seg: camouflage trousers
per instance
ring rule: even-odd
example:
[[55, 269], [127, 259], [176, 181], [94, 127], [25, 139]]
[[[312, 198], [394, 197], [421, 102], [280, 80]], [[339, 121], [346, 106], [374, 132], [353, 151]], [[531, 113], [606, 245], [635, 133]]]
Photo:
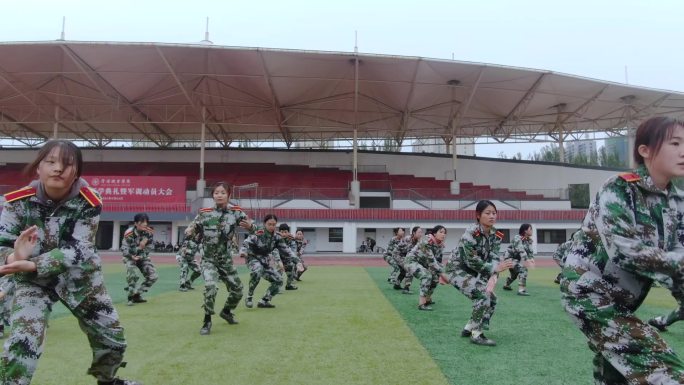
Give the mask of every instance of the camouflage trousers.
[[616, 305], [612, 299], [600, 293], [581, 291], [573, 292], [578, 275], [569, 273], [566, 268], [561, 286], [562, 296], [562, 304], [572, 320], [587, 337], [589, 347], [595, 354], [593, 361], [594, 367], [594, 380], [596, 384], [684, 384], [684, 364], [653, 327], [644, 323], [630, 311]]
[[557, 258], [555, 254], [552, 257], [552, 258], [558, 265], [561, 269], [561, 271], [564, 267], [565, 263], [566, 262], [562, 259]]
[[526, 284], [528, 273], [528, 268], [523, 265], [523, 262], [516, 260], [516, 263], [513, 268], [509, 269], [510, 276], [506, 280], [506, 286], [510, 286], [515, 280], [519, 278], [519, 286], [526, 286]]
[[[126, 268], [126, 279], [127, 285], [125, 289], [128, 293], [129, 297], [138, 294], [143, 294], [147, 292], [154, 283], [159, 279], [155, 268], [152, 262], [149, 258], [142, 258], [136, 261], [131, 259], [124, 258], [124, 264]], [[142, 274], [144, 281], [138, 286], [138, 282], [140, 279], [138, 271]]]
[[677, 301], [678, 307], [666, 315], [664, 316], [655, 317], [655, 321], [666, 327], [670, 326], [676, 322], [684, 320], [684, 295], [679, 288], [681, 288], [681, 284], [674, 284], [673, 287], [677, 289], [671, 290], [672, 295], [675, 299]]
[[248, 297], [252, 297], [256, 288], [262, 277], [266, 280], [271, 283], [262, 299], [269, 302], [272, 298], [272, 297], [278, 294], [279, 289], [283, 282], [282, 275], [273, 267], [257, 258], [249, 258], [247, 264], [250, 270], [250, 279], [249, 284]]
[[[286, 285], [289, 286], [293, 285], [294, 282], [298, 276], [297, 267], [296, 263], [292, 260], [283, 260], [283, 264], [286, 276], [287, 277], [286, 281]], [[281, 281], [282, 279], [282, 274], [281, 276]]]
[[391, 267], [388, 279], [389, 282], [394, 282], [399, 273], [399, 266], [394, 259], [390, 256], [383, 256], [383, 258], [389, 265]]
[[[16, 282], [15, 304], [12, 310], [9, 338], [5, 341], [0, 370], [0, 383], [4, 385], [25, 385], [30, 383], [43, 349], [49, 317], [54, 303], [59, 299], [54, 290], [42, 287], [26, 282]], [[113, 379], [118, 368], [124, 366], [123, 355], [126, 348], [123, 329], [120, 325], [118, 315], [104, 285], [99, 285], [92, 288], [89, 295], [75, 308], [66, 301], [61, 301], [78, 320], [80, 328], [87, 336], [92, 351], [93, 361], [87, 372], [101, 381], [109, 381]]]
[[437, 286], [439, 281], [439, 274], [431, 269], [423, 266], [417, 262], [412, 262], [407, 265], [407, 276], [410, 280], [414, 277], [420, 280], [420, 297], [429, 297], [433, 294], [434, 290]]
[[214, 315], [214, 311], [215, 301], [218, 290], [217, 286], [219, 282], [224, 282], [228, 291], [228, 297], [224, 305], [224, 309], [235, 309], [243, 295], [243, 286], [236, 269], [233, 265], [232, 258], [229, 257], [225, 259], [214, 260], [203, 258], [200, 264], [203, 278], [205, 282], [205, 286], [203, 308], [206, 315]]
[[561, 273], [558, 273], [555, 280], [559, 283], [562, 277], [562, 271], [564, 268], [565, 263], [563, 259], [560, 259], [556, 257], [556, 255], [555, 253], [552, 257], [554, 261], [558, 264], [561, 269]]
[[495, 311], [497, 302], [497, 298], [495, 294], [486, 292], [486, 288], [487, 282], [461, 269], [445, 274], [450, 284], [456, 288], [468, 298], [473, 301], [472, 313], [469, 322], [472, 331], [477, 331], [482, 330], [483, 326], [488, 325]]
[[676, 322], [683, 320], [684, 320], [684, 308], [681, 306], [664, 316], [658, 317], [656, 318], [661, 318], [664, 326], [670, 326]]
[[395, 259], [394, 262], [397, 268], [392, 277], [392, 284], [398, 285], [406, 287], [411, 285], [412, 277], [408, 274], [407, 270], [402, 261]]
[[302, 276], [302, 274], [308, 270], [308, 265], [305, 263], [303, 258], [301, 257], [303, 256], [299, 256], [300, 260], [301, 265], [302, 263], [303, 271], [300, 272], [298, 271], [297, 270], [295, 278], [298, 279]]
[[179, 266], [180, 272], [180, 276], [179, 283], [180, 287], [186, 287], [191, 286], [192, 282], [200, 276], [202, 275], [200, 269], [199, 265], [194, 258], [194, 254], [190, 255], [186, 255], [176, 254], [176, 260]]

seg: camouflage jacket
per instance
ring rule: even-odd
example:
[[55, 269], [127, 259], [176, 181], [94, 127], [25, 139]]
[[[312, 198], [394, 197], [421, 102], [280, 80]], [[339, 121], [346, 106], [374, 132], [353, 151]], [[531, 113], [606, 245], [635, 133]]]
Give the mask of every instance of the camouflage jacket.
[[176, 254], [184, 258], [194, 258], [194, 257], [198, 250], [200, 242], [197, 241], [197, 237], [193, 236], [194, 237], [186, 237], [182, 243], [180, 248]]
[[522, 261], [533, 260], [534, 258], [532, 247], [532, 239], [529, 237], [523, 237], [519, 235], [515, 235], [513, 242], [509, 246], [506, 251], [505, 258], [511, 258], [515, 259], [519, 261], [522, 260]]
[[393, 236], [390, 240], [388, 244], [384, 255], [386, 259], [390, 259], [395, 260], [398, 253], [399, 252], [398, 247], [402, 240], [397, 238], [396, 236]]
[[416, 262], [422, 266], [430, 269], [436, 272], [442, 272], [442, 267], [438, 260], [441, 259], [444, 247], [444, 243], [438, 243], [432, 236], [424, 236], [407, 254], [404, 262], [406, 266], [411, 263]]
[[567, 256], [568, 251], [569, 251], [572, 244], [572, 240], [569, 240], [559, 245], [553, 254], [552, 257], [553, 260], [560, 264], [563, 264]]
[[[230, 245], [233, 234], [239, 225], [240, 221], [245, 220], [249, 217], [237, 206], [228, 205], [226, 208], [212, 207], [200, 209], [198, 214], [194, 219], [189, 226], [188, 236], [192, 237], [196, 236], [201, 238], [203, 260], [215, 261], [231, 259]], [[251, 232], [255, 231], [256, 226], [252, 225]]]
[[[277, 263], [282, 261], [280, 255], [287, 255], [294, 261], [300, 261], [286, 240], [277, 232], [272, 233], [260, 227], [256, 232], [250, 235], [243, 241], [243, 245], [239, 254], [246, 256], [247, 260], [256, 259], [260, 260], [263, 264], [268, 264], [269, 255], [273, 255]], [[277, 250], [279, 253], [272, 253]]]
[[185, 236], [182, 242], [177, 254], [183, 257], [194, 258], [195, 254], [201, 250], [199, 250], [201, 243], [202, 237], [202, 233], [195, 233], [192, 228], [188, 227], [185, 231]]
[[479, 224], [474, 224], [467, 228], [459, 241], [457, 249], [452, 252], [452, 256], [446, 266], [446, 273], [453, 272], [457, 270], [464, 270], [468, 273], [486, 280], [495, 272], [497, 266], [500, 261], [500, 246], [504, 235], [493, 227], [486, 233]]
[[[295, 239], [291, 237], [283, 238], [283, 240], [287, 245], [292, 253], [284, 253], [279, 249], [273, 250], [273, 253], [278, 255], [277, 257], [274, 255], [274, 260], [280, 259], [284, 263], [292, 263], [296, 264], [301, 262], [301, 261], [297, 252], [297, 244]], [[292, 258], [292, 254], [294, 254], [295, 258]]]
[[413, 236], [409, 235], [404, 237], [403, 237], [397, 245], [396, 250], [394, 254], [394, 261], [399, 264], [403, 265], [405, 261], [407, 253], [418, 243], [418, 239], [413, 239]]
[[301, 257], [303, 254], [304, 250], [307, 245], [308, 242], [305, 240], [301, 240], [295, 239], [296, 246], [296, 250], [297, 256]]
[[[135, 256], [145, 259], [149, 259], [149, 254], [153, 249], [153, 234], [146, 231], [140, 231], [134, 226], [127, 229], [124, 233], [123, 241], [121, 246], [121, 250], [123, 254], [123, 258], [126, 260], [131, 260]], [[140, 244], [145, 238], [147, 241], [145, 247], [140, 248]]]
[[13, 295], [13, 294], [15, 290], [15, 281], [13, 275], [5, 275], [7, 276], [0, 277], [0, 292], [3, 292], [7, 294], [5, 295]]
[[642, 165], [633, 173], [611, 177], [605, 182], [588, 211], [581, 228], [573, 237], [573, 242], [567, 257], [564, 272], [567, 283], [562, 289], [568, 295], [578, 297], [589, 295], [600, 296], [617, 305], [632, 311], [636, 310], [644, 300], [654, 280], [665, 281], [670, 279], [677, 285], [681, 286], [684, 264], [684, 226], [682, 222], [684, 211], [684, 193], [671, 183], [664, 191], [655, 186], [646, 168]]
[[13, 251], [14, 242], [22, 231], [33, 225], [38, 226], [38, 242], [29, 259], [36, 263], [37, 271], [33, 273], [15, 273], [16, 280], [37, 284], [54, 290], [61, 299], [76, 308], [87, 296], [98, 294], [93, 292], [93, 288], [102, 287], [102, 274], [95, 274], [101, 270], [101, 261], [95, 246], [95, 241], [102, 205], [100, 196], [81, 178], [74, 183], [70, 192], [62, 202], [56, 203], [50, 200], [43, 190], [39, 181], [35, 181], [25, 188], [6, 194], [2, 213], [0, 217], [0, 263], [5, 263], [6, 259]]
[[420, 239], [414, 239], [413, 235], [408, 235], [403, 238], [397, 246], [397, 250], [398, 258], [403, 261], [408, 253], [417, 243]]

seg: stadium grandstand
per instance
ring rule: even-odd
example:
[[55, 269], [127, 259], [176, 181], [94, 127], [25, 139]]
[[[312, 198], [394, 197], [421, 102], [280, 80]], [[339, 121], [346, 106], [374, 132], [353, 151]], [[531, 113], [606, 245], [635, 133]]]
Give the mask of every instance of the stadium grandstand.
[[[0, 193], [14, 190], [28, 181], [21, 168], [33, 158], [37, 147], [51, 138], [71, 139], [84, 149], [84, 178], [103, 195], [105, 204], [97, 240], [99, 248], [118, 250], [123, 231], [136, 212], [148, 212], [156, 229], [155, 240], [174, 246], [182, 240], [183, 231], [199, 208], [212, 204], [206, 187], [219, 180], [233, 184], [233, 200], [256, 220], [271, 211], [293, 227], [304, 230], [311, 252], [356, 252], [363, 240], [371, 237], [382, 247], [389, 241], [394, 227], [445, 225], [449, 229], [447, 244], [455, 245], [466, 226], [474, 221], [474, 204], [481, 199], [494, 200], [500, 211], [498, 226], [509, 240], [522, 222], [530, 222], [537, 229], [536, 246], [540, 253], [550, 252], [578, 226], [586, 210], [572, 204], [568, 191], [574, 185], [585, 185], [592, 197], [606, 178], [620, 170], [461, 155], [461, 148], [478, 143], [515, 143], [544, 142], [557, 143], [563, 154], [564, 143], [596, 135], [603, 137], [629, 135], [640, 121], [651, 115], [684, 116], [684, 94], [619, 84], [545, 71], [457, 61], [351, 53], [303, 51], [197, 45], [53, 41], [48, 42], [0, 44]], [[438, 139], [450, 153], [443, 155], [400, 151], [423, 139]], [[363, 151], [365, 143], [379, 143], [393, 151]]]

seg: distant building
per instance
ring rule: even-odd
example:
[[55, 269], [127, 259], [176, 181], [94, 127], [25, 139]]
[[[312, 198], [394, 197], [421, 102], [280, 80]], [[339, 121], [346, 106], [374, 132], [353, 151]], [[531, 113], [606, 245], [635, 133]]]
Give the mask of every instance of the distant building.
[[564, 145], [565, 158], [568, 160], [573, 159], [581, 155], [585, 156], [587, 159], [591, 159], [592, 154], [597, 154], [597, 148], [595, 140], [584, 140], [582, 141], [577, 141], [565, 142]]
[[628, 136], [618, 136], [605, 139], [605, 148], [607, 154], [617, 154], [618, 158], [622, 164], [627, 165], [629, 164], [630, 155], [629, 153]]

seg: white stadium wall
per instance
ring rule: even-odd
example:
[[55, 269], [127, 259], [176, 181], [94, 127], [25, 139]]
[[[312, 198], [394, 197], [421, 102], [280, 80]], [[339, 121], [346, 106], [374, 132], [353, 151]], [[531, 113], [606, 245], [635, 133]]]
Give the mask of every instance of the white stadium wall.
[[[619, 171], [482, 158], [460, 158], [457, 173], [459, 181], [515, 190], [557, 190], [575, 183], [589, 183], [592, 198], [604, 180]], [[353, 252], [358, 249], [366, 233], [365, 229], [375, 228], [376, 245], [385, 248], [392, 235], [392, 227], [406, 226], [408, 231], [416, 223], [324, 222], [301, 222], [289, 222], [293, 228], [300, 227], [310, 229], [306, 236], [311, 242], [307, 252]], [[292, 151], [217, 150], [212, 148], [206, 152], [206, 161], [213, 163], [223, 162], [250, 163], [266, 162], [287, 165], [308, 165], [312, 167], [330, 166], [348, 168], [351, 162], [350, 152]], [[453, 174], [450, 157], [446, 157], [406, 154], [361, 153], [359, 157], [359, 167], [382, 168], [392, 174], [409, 174], [419, 177], [432, 177], [440, 179], [450, 179]], [[199, 162], [199, 150], [182, 150], [116, 149], [95, 150], [85, 149], [84, 154], [85, 161], [148, 163], [153, 162]], [[520, 210], [570, 209], [568, 200], [552, 201], [519, 201]], [[14, 149], [3, 149], [2, 163], [28, 163], [35, 155], [35, 151]], [[443, 223], [448, 229], [447, 252], [455, 248], [464, 228], [473, 222]], [[565, 232], [565, 239], [578, 227], [580, 223], [558, 222], [533, 223], [534, 229], [547, 229]], [[431, 201], [432, 210], [462, 208], [473, 210], [472, 205], [466, 206], [468, 202], [446, 201]], [[321, 208], [320, 204], [306, 200], [285, 202], [279, 208]], [[392, 209], [425, 209], [411, 200], [394, 200]], [[535, 245], [537, 253], [548, 254], [554, 251], [558, 244], [541, 243]], [[344, 236], [342, 242], [330, 242], [330, 228], [342, 228]], [[520, 223], [501, 222], [497, 228], [509, 230], [511, 237], [515, 234]], [[350, 209], [348, 200], [332, 200], [327, 202], [334, 209]], [[272, 206], [270, 200], [248, 202], [238, 202], [244, 206], [257, 205], [263, 208]], [[169, 232], [173, 241], [177, 227], [188, 224], [177, 220]], [[516, 209], [498, 201], [499, 210]], [[417, 223], [425, 228], [437, 223]], [[193, 198], [194, 194], [188, 193], [188, 198]]]

